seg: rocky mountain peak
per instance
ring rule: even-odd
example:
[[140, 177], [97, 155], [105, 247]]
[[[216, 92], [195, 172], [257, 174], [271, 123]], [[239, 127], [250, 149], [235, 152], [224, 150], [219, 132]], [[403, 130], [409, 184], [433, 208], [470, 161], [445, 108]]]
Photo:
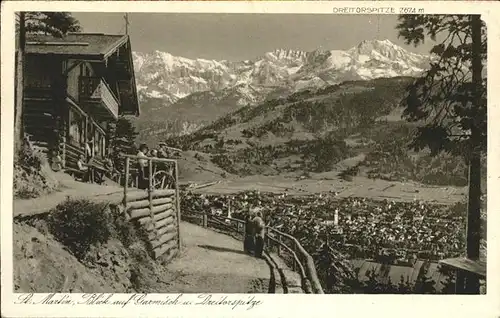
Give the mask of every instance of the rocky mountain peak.
[[[134, 64], [137, 75], [136, 79], [141, 96], [162, 99], [165, 105], [174, 103], [178, 100], [196, 92], [211, 91], [215, 92], [240, 87], [255, 87], [248, 94], [260, 94], [264, 89], [267, 93], [269, 87], [284, 89], [291, 91], [320, 86], [336, 84], [344, 81], [357, 79], [366, 80], [383, 77], [412, 76], [420, 74], [426, 67], [430, 57], [409, 52], [388, 40], [365, 40], [347, 51], [318, 49], [311, 52], [291, 49], [277, 49], [251, 60], [232, 62], [224, 60], [192, 59], [175, 56], [167, 52], [155, 51], [149, 53], [133, 52]], [[259, 96], [246, 96], [250, 99], [259, 100]]]

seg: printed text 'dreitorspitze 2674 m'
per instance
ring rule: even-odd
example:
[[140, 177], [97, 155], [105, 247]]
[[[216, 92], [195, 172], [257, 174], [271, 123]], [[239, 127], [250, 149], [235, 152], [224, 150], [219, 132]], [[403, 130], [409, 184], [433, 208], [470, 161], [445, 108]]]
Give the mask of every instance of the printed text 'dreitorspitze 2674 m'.
[[408, 7], [401, 7], [397, 8], [393, 7], [333, 7], [333, 13], [338, 14], [424, 14], [425, 12], [424, 8]]

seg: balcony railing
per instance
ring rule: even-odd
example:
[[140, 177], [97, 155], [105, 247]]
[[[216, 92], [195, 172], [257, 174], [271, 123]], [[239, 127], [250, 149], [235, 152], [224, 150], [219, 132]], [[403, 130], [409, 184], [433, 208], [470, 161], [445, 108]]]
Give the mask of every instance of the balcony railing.
[[104, 106], [112, 116], [116, 119], [118, 118], [119, 108], [118, 100], [114, 95], [106, 82], [102, 78], [94, 77], [85, 77], [81, 76], [79, 83], [79, 91], [81, 100], [84, 101], [99, 102], [104, 105]]

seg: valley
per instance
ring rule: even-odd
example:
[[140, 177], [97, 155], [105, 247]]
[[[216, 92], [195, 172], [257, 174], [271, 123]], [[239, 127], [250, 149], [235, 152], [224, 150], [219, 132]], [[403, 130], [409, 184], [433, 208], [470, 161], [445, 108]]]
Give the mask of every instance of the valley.
[[[242, 62], [194, 60], [173, 56], [164, 52], [134, 53], [134, 63], [138, 77], [138, 88], [141, 101], [141, 116], [133, 121], [139, 133], [138, 141], [154, 147], [165, 140], [170, 146], [184, 149], [181, 178], [192, 181], [232, 180], [236, 178], [262, 176], [285, 176], [291, 180], [309, 179], [313, 174], [348, 182], [354, 177], [376, 180], [414, 182], [431, 185], [464, 187], [466, 183], [466, 167], [462, 159], [445, 154], [433, 157], [426, 151], [416, 152], [407, 149], [419, 123], [408, 123], [403, 117], [403, 102], [407, 86], [426, 69], [431, 57], [412, 53], [388, 41], [373, 40], [363, 42], [348, 50], [302, 52], [291, 50], [277, 50], [252, 60]], [[341, 163], [352, 162], [346, 166]]]
[[427, 150], [416, 152], [408, 149], [418, 123], [407, 122], [403, 117], [403, 102], [407, 87], [425, 68], [431, 57], [411, 53], [387, 41], [362, 41], [358, 46], [346, 51], [300, 52], [289, 50], [278, 50], [255, 60], [236, 63], [177, 58], [166, 53], [135, 54], [139, 90], [142, 101], [142, 115], [134, 122], [139, 132], [139, 141], [153, 146], [166, 140], [170, 146], [182, 148], [185, 152], [181, 157], [181, 178], [192, 182], [233, 180], [250, 177], [285, 177], [292, 185], [301, 180], [325, 179], [347, 183], [353, 180], [382, 180], [388, 182], [410, 182], [439, 186], [452, 186], [463, 188], [467, 183], [465, 164], [462, 159], [444, 153], [434, 158]]
[[170, 145], [186, 150], [190, 160], [185, 159], [196, 172], [195, 162], [212, 167], [199, 170], [216, 171], [209, 181], [214, 178], [229, 179], [253, 176], [286, 176], [291, 182], [316, 177], [348, 182], [354, 177], [393, 182], [414, 182], [438, 186], [451, 186], [464, 187], [466, 183], [466, 166], [462, 159], [444, 153], [434, 158], [428, 151], [416, 152], [407, 149], [417, 124], [402, 120], [399, 103], [411, 78], [394, 78], [348, 82], [317, 90], [302, 91], [283, 98], [268, 101], [256, 106], [248, 106], [224, 116], [191, 134], [166, 139]]

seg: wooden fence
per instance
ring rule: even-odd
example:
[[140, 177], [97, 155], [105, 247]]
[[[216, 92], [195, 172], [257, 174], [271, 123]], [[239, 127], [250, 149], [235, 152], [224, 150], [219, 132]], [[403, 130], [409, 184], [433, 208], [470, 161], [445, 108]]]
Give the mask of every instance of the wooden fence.
[[317, 274], [313, 258], [302, 246], [296, 238], [273, 228], [268, 228], [266, 234], [266, 245], [270, 248], [276, 248], [278, 255], [282, 257], [287, 254], [291, 258], [292, 270], [299, 272], [302, 279], [302, 287], [306, 293], [322, 294], [324, 293]]
[[[123, 155], [125, 158], [125, 176], [123, 202], [127, 214], [132, 222], [136, 222], [146, 231], [150, 249], [151, 255], [156, 259], [162, 256], [167, 262], [174, 257], [181, 251], [181, 244], [180, 221], [181, 217], [180, 208], [178, 178], [178, 166], [176, 160], [155, 158], [144, 158], [128, 155]], [[129, 180], [131, 160], [136, 160], [141, 159], [147, 160], [148, 165], [146, 177], [148, 185], [144, 191], [139, 191], [129, 187]], [[172, 166], [173, 177], [174, 181], [171, 188], [155, 185], [153, 180], [154, 168], [159, 163], [165, 165]]]
[[[307, 293], [322, 294], [324, 293], [317, 274], [313, 258], [302, 246], [296, 238], [288, 234], [279, 231], [273, 228], [266, 228], [265, 247], [268, 252], [276, 251], [279, 256], [289, 260], [292, 269], [300, 274], [302, 281], [302, 288]], [[214, 228], [239, 239], [244, 239], [245, 233], [245, 221], [229, 217], [217, 216], [209, 214], [204, 214], [199, 222], [196, 222], [192, 216], [190, 221], [195, 221], [195, 223], [200, 223], [204, 227]]]

